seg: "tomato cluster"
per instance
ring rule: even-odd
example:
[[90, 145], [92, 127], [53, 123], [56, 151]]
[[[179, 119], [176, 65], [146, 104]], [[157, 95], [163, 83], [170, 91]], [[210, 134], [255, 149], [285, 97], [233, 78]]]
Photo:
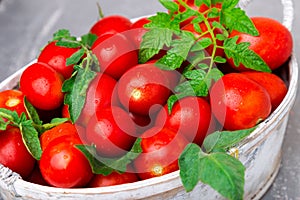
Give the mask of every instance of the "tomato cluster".
[[[290, 33], [278, 22], [268, 18], [258, 17], [252, 19], [260, 34], [259, 36], [251, 36], [234, 30], [229, 37], [239, 36], [238, 42], [250, 42], [250, 48], [260, 56], [273, 69], [272, 73], [250, 70], [242, 66], [236, 67], [231, 58], [226, 58], [228, 63], [218, 65], [224, 76], [212, 83], [208, 97], [193, 95], [178, 99], [171, 108], [167, 100], [176, 93], [176, 86], [181, 80], [184, 66], [177, 70], [166, 70], [158, 67], [155, 62], [166, 54], [162, 51], [145, 63], [140, 63], [138, 54], [143, 35], [149, 30], [143, 26], [151, 21], [147, 18], [142, 18], [134, 23], [123, 16], [108, 16], [101, 19], [91, 27], [90, 32], [98, 37], [88, 49], [97, 57], [100, 70], [87, 86], [85, 101], [78, 119], [74, 122], [68, 121], [42, 131], [39, 137], [42, 153], [38, 162], [32, 157], [22, 140], [22, 134], [16, 124], [9, 124], [5, 130], [0, 132], [0, 163], [21, 174], [24, 179], [38, 183], [62, 188], [79, 187], [96, 187], [127, 183], [163, 175], [178, 170], [178, 157], [188, 143], [195, 143], [201, 146], [206, 136], [217, 130], [237, 130], [251, 128], [269, 116], [271, 112], [277, 108], [287, 92], [287, 84], [274, 72], [288, 60], [292, 50], [292, 39]], [[40, 115], [45, 115], [44, 119], [55, 118], [70, 118], [70, 105], [64, 104], [65, 94], [62, 89], [65, 81], [72, 78], [76, 65], [67, 65], [67, 59], [79, 50], [79, 47], [66, 47], [59, 45], [57, 39], [49, 43], [41, 52], [36, 62], [25, 69], [21, 76], [19, 89], [0, 92], [0, 107], [16, 112], [20, 115], [25, 112], [28, 118], [28, 109], [24, 104], [24, 96]], [[94, 154], [107, 159], [123, 158], [131, 149], [138, 138], [140, 138], [141, 153], [128, 165], [126, 173], [120, 173], [117, 169], [108, 175], [95, 173], [87, 156], [77, 147], [81, 145], [91, 145], [96, 148]], [[180, 24], [182, 30], [192, 32], [197, 38], [211, 38], [209, 34], [198, 35], [190, 18]], [[205, 49], [208, 55], [213, 54], [212, 44]], [[220, 47], [215, 54], [224, 57], [224, 51]], [[203, 4], [198, 12], [204, 12], [210, 8]], [[199, 24], [200, 31], [207, 32], [207, 26]], [[223, 41], [217, 40], [216, 45], [221, 46]], [[223, 30], [215, 29], [215, 34], [219, 34]], [[216, 4], [215, 8], [220, 9], [222, 4]], [[210, 18], [212, 22], [220, 18]], [[194, 6], [191, 0], [187, 5]], [[80, 59], [84, 59], [85, 53]]]

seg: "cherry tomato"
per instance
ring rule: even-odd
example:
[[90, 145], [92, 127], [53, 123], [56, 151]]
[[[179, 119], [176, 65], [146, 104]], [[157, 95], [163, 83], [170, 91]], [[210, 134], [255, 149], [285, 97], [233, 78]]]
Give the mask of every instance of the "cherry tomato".
[[42, 185], [48, 186], [48, 184], [44, 179], [40, 171], [38, 164], [36, 164], [33, 170], [29, 176], [29, 177], [26, 178], [26, 181], [37, 184]]
[[44, 132], [40, 137], [40, 141], [42, 150], [43, 150], [47, 147], [49, 143], [55, 139], [64, 135], [73, 135], [78, 136], [77, 128], [76, 128], [74, 124], [71, 124], [70, 122], [66, 122]]
[[130, 29], [132, 23], [131, 22], [129, 19], [123, 16], [117, 15], [113, 15], [109, 16], [106, 16], [97, 21], [92, 27], [91, 26], [90, 32], [98, 36], [99, 37], [105, 34], [110, 34], [121, 33], [125, 31]]
[[97, 110], [108, 107], [112, 105], [118, 105], [119, 103], [117, 97], [118, 99], [116, 92], [114, 92], [117, 82], [117, 81], [110, 76], [106, 74], [100, 73], [98, 73], [96, 77], [91, 83], [87, 91], [86, 97], [85, 104], [81, 112], [81, 114], [77, 122], [79, 124], [86, 126], [88, 122], [91, 117]]
[[64, 118], [70, 118], [69, 105], [65, 104], [64, 104], [61, 111], [61, 116]]
[[135, 182], [139, 180], [137, 175], [134, 173], [128, 172], [120, 173], [115, 171], [110, 174], [106, 176], [99, 174], [95, 175], [88, 185], [90, 187], [102, 187], [109, 186], [118, 185], [122, 184]]
[[19, 128], [9, 126], [5, 131], [0, 131], [0, 163], [6, 167], [10, 168], [13, 171], [21, 175], [22, 178], [27, 178], [33, 170], [35, 165], [35, 160], [29, 152], [23, 142], [21, 133]]
[[[245, 42], [249, 42], [250, 44], [249, 48], [259, 55], [266, 63], [269, 67], [273, 70], [284, 64], [288, 59], [292, 53], [293, 45], [293, 41], [292, 36], [289, 30], [283, 25], [279, 22], [273, 19], [264, 17], [253, 17], [252, 20], [255, 26], [259, 32], [259, 36], [253, 36], [243, 33], [236, 31], [232, 31], [229, 37], [239, 36], [237, 43]], [[250, 70], [246, 68], [242, 64], [236, 68], [240, 71]], [[227, 60], [231, 66], [235, 68], [237, 67], [234, 64], [232, 59]]]
[[135, 47], [131, 41], [121, 34], [107, 34], [98, 38], [92, 46], [92, 50], [98, 59], [100, 66], [101, 72], [105, 73], [111, 76], [116, 79], [119, 79], [123, 74], [125, 72], [129, 69], [134, 66], [138, 63], [138, 56]]
[[63, 82], [61, 76], [52, 68], [49, 65], [39, 62], [31, 65], [25, 69], [20, 78], [20, 89], [28, 99], [30, 103], [37, 108], [44, 110], [52, 110], [57, 108], [61, 106], [63, 102], [64, 95], [61, 90], [62, 90], [62, 86]]
[[20, 116], [22, 112], [26, 113], [26, 108], [25, 110], [23, 99], [24, 101], [24, 95], [20, 90], [16, 90], [12, 89], [13, 90], [5, 90], [0, 92], [0, 108], [4, 108], [12, 111], [16, 111]]
[[133, 162], [134, 167], [139, 176], [142, 180], [163, 175], [175, 171], [179, 169], [178, 164], [178, 158], [184, 149], [188, 142], [183, 135], [177, 133], [171, 129], [158, 127], [153, 127], [142, 134], [141, 139], [142, 137], [141, 146], [143, 151]]
[[[147, 64], [140, 64], [129, 70], [121, 77], [118, 83], [118, 96], [120, 101], [123, 106], [131, 112], [142, 115], [146, 115], [151, 114], [156, 112], [161, 108], [159, 107], [165, 104], [170, 94], [170, 84], [165, 74], [162, 70], [158, 68], [152, 63]], [[160, 106], [154, 106], [158, 104]]]
[[93, 175], [90, 165], [84, 154], [78, 150], [75, 145], [82, 144], [81, 139], [77, 136], [66, 135], [57, 138], [48, 144], [46, 148], [43, 152], [39, 164], [40, 170], [43, 177], [49, 185], [57, 187], [63, 188], [84, 187], [91, 179]]
[[263, 120], [267, 118], [271, 111], [271, 104], [270, 97], [265, 88], [264, 88], [257, 83], [246, 77], [248, 76], [238, 73], [231, 73], [225, 75], [214, 84], [211, 89], [210, 96], [210, 100], [213, 114], [224, 128], [228, 130], [237, 130], [249, 128], [253, 127]]
[[107, 157], [119, 157], [127, 153], [131, 148], [135, 140], [136, 136], [135, 124], [133, 122], [128, 113], [121, 108], [116, 106], [112, 106], [97, 111], [92, 117], [89, 122], [86, 129], [86, 135], [89, 142], [96, 145], [97, 153], [102, 156]]
[[151, 21], [146, 17], [143, 17], [138, 20], [131, 25], [130, 29], [126, 35], [134, 44], [137, 49], [140, 49], [140, 45], [142, 41], [143, 35], [148, 31], [147, 28], [143, 28], [145, 27], [143, 26]]
[[272, 106], [272, 110], [274, 110], [277, 108], [284, 98], [288, 90], [286, 85], [282, 79], [280, 77], [273, 73], [260, 72], [254, 71], [250, 71], [242, 73], [245, 75], [252, 80], [253, 80], [265, 88], [270, 96]]
[[66, 79], [70, 78], [73, 72], [73, 65], [67, 66], [66, 63], [67, 58], [68, 58], [78, 50], [78, 48], [70, 48], [59, 46], [56, 45], [56, 41], [53, 41], [46, 45], [46, 46], [41, 52], [38, 58], [38, 62], [42, 62], [47, 64], [53, 68], [55, 70], [61, 74], [62, 74], [65, 79]]
[[204, 139], [207, 134], [209, 134], [208, 131], [212, 119], [210, 106], [208, 102], [204, 99], [200, 97], [186, 97], [181, 99], [175, 103], [170, 114], [168, 113], [168, 109], [167, 105], [162, 109], [160, 111], [157, 116], [155, 123], [156, 126], [164, 126], [182, 134], [187, 138], [189, 142], [193, 142], [201, 146]]

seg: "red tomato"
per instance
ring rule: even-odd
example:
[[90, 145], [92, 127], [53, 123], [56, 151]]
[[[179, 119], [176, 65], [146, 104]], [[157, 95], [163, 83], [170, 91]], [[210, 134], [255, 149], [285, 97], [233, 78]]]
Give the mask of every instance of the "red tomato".
[[144, 25], [150, 22], [150, 21], [147, 17], [143, 17], [138, 20], [131, 25], [130, 29], [126, 35], [134, 44], [137, 49], [139, 49], [141, 44], [143, 35], [148, 31], [145, 27], [144, 29]]
[[23, 100], [24, 100], [24, 95], [21, 91], [11, 89], [13, 90], [9, 90], [1, 91], [0, 94], [0, 108], [4, 108], [12, 111], [16, 111], [20, 116], [22, 112], [26, 113], [26, 111]]
[[[279, 22], [273, 19], [264, 17], [255, 17], [251, 18], [253, 22], [260, 34], [259, 36], [253, 36], [243, 33], [236, 31], [232, 31], [229, 37], [239, 36], [238, 43], [245, 42], [249, 42], [250, 44], [249, 48], [258, 54], [266, 63], [269, 67], [273, 70], [284, 64], [290, 56], [292, 52], [293, 48], [293, 41], [292, 36], [289, 30], [283, 25]], [[250, 70], [241, 64], [237, 69], [240, 71]], [[236, 68], [234, 64], [232, 59], [229, 59], [228, 62], [232, 67]]]
[[65, 79], [66, 79], [70, 78], [73, 72], [73, 65], [67, 66], [66, 65], [66, 60], [80, 48], [70, 48], [59, 46], [56, 45], [56, 41], [53, 41], [46, 45], [46, 46], [41, 52], [38, 58], [38, 62], [42, 62], [47, 64], [53, 68], [55, 70], [61, 74], [62, 74]]
[[33, 170], [35, 165], [35, 160], [29, 152], [23, 142], [21, 133], [19, 128], [13, 127], [9, 127], [4, 131], [0, 131], [0, 163], [6, 167], [10, 168], [13, 171], [20, 174], [22, 178], [27, 178]]
[[91, 118], [87, 126], [86, 131], [86, 135], [89, 142], [95, 144], [98, 154], [105, 157], [119, 157], [127, 153], [131, 148], [135, 140], [136, 133], [135, 126], [133, 122], [128, 113], [119, 107], [114, 106], [106, 108], [97, 111]]
[[142, 115], [146, 115], [154, 113], [159, 110], [160, 107], [154, 105], [159, 105], [161, 106], [165, 104], [170, 94], [170, 84], [167, 77], [162, 70], [156, 67], [152, 62], [148, 64], [140, 64], [129, 70], [121, 77], [118, 83], [118, 96], [120, 101], [123, 106], [131, 112]]
[[97, 110], [108, 107], [112, 105], [119, 105], [118, 101], [117, 96], [114, 92], [117, 81], [110, 76], [106, 74], [100, 73], [98, 73], [96, 77], [91, 83], [87, 91], [86, 97], [85, 104], [81, 112], [81, 114], [77, 122], [85, 127], [91, 117]]
[[63, 102], [64, 95], [61, 90], [62, 90], [62, 86], [63, 82], [60, 75], [52, 68], [49, 65], [39, 62], [31, 65], [27, 68], [25, 70], [22, 74], [20, 78], [20, 89], [32, 104], [37, 108], [44, 110], [52, 110], [57, 108], [61, 106]]
[[91, 26], [90, 32], [98, 36], [99, 37], [105, 34], [110, 34], [121, 33], [127, 30], [131, 27], [131, 21], [127, 18], [123, 16], [117, 15], [112, 15], [110, 16], [106, 16], [97, 21], [92, 27]]
[[153, 121], [150, 117], [150, 116], [143, 115], [139, 115], [134, 113], [129, 113], [129, 115], [135, 124], [138, 135], [139, 134], [143, 133], [145, 131], [153, 126]]
[[211, 89], [210, 96], [211, 105], [213, 114], [224, 128], [228, 130], [237, 130], [249, 128], [253, 127], [263, 120], [267, 118], [271, 111], [271, 104], [270, 97], [266, 90], [261, 86], [257, 83], [246, 77], [248, 76], [238, 73], [231, 73], [225, 75], [214, 84]]
[[39, 164], [40, 170], [43, 177], [49, 185], [57, 187], [64, 188], [82, 187], [86, 185], [92, 179], [93, 175], [90, 165], [84, 154], [77, 149], [75, 145], [82, 144], [80, 138], [75, 136], [66, 135], [57, 138], [48, 144], [47, 148], [43, 152]]
[[68, 122], [66, 122], [44, 132], [40, 137], [40, 141], [42, 150], [46, 150], [45, 149], [48, 145], [50, 142], [59, 137], [66, 135], [71, 135], [78, 136], [77, 127], [76, 129], [75, 125]]
[[121, 173], [115, 171], [110, 174], [106, 176], [99, 174], [95, 175], [91, 181], [88, 185], [90, 187], [102, 187], [109, 186], [118, 185], [122, 184], [135, 182], [139, 180], [137, 175], [134, 173], [127, 172]]
[[181, 99], [175, 103], [170, 114], [168, 113], [168, 109], [167, 104], [158, 114], [155, 123], [155, 125], [160, 127], [164, 126], [182, 134], [187, 138], [189, 142], [193, 142], [201, 146], [204, 139], [207, 134], [209, 134], [208, 131], [212, 119], [210, 106], [207, 101], [200, 97], [186, 97]]
[[61, 114], [63, 118], [70, 118], [69, 107], [67, 104], [64, 104], [62, 108], [62, 113]]
[[270, 96], [272, 106], [272, 110], [274, 110], [277, 108], [284, 98], [288, 90], [286, 85], [282, 79], [278, 76], [272, 73], [261, 72], [251, 71], [248, 72], [243, 72], [244, 76], [245, 75], [252, 80], [253, 80], [265, 88]]
[[179, 169], [178, 164], [178, 158], [184, 149], [188, 142], [183, 135], [177, 133], [170, 129], [157, 127], [153, 127], [142, 134], [141, 139], [142, 137], [141, 145], [143, 152], [133, 161], [134, 167], [139, 176], [142, 180], [163, 175], [177, 170]]
[[46, 182], [42, 176], [42, 175], [39, 168], [38, 164], [36, 164], [32, 172], [28, 178], [26, 178], [26, 181], [37, 184], [42, 185], [48, 186], [47, 182]]
[[119, 79], [123, 74], [125, 72], [133, 66], [138, 63], [138, 55], [135, 47], [133, 43], [122, 34], [107, 34], [98, 38], [92, 46], [92, 50], [98, 59], [100, 66], [101, 72], [105, 73], [111, 76], [116, 79]]

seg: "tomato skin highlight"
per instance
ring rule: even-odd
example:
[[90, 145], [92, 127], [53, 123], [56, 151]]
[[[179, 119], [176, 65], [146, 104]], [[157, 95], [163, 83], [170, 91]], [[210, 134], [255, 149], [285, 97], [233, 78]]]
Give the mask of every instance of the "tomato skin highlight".
[[97, 111], [91, 118], [87, 126], [86, 131], [86, 136], [89, 143], [95, 144], [98, 154], [105, 157], [120, 157], [126, 154], [131, 148], [136, 138], [136, 128], [134, 123], [127, 112], [121, 108], [116, 106], [112, 106]]
[[139, 176], [142, 180], [164, 175], [170, 173], [179, 169], [178, 164], [178, 158], [181, 153], [184, 149], [188, 142], [182, 134], [179, 134], [172, 130], [167, 128], [153, 127], [142, 134], [141, 139], [142, 137], [141, 146], [143, 151], [133, 162], [134, 167]]
[[5, 90], [0, 92], [0, 108], [4, 108], [12, 111], [16, 111], [20, 116], [22, 112], [26, 113], [26, 110], [24, 104], [24, 95], [22, 91], [13, 89], [11, 90]]
[[84, 154], [77, 149], [75, 145], [82, 143], [79, 137], [66, 135], [57, 138], [50, 142], [47, 147], [43, 152], [39, 164], [42, 176], [49, 185], [61, 188], [66, 188], [83, 187], [88, 184], [91, 179], [93, 175], [90, 165]]
[[20, 174], [22, 178], [27, 178], [33, 170], [36, 162], [35, 160], [29, 152], [23, 142], [20, 130], [19, 128], [9, 126], [5, 131], [0, 131], [0, 163], [6, 167], [10, 168], [13, 171]]
[[71, 48], [59, 46], [56, 45], [56, 41], [53, 41], [46, 45], [42, 51], [41, 52], [38, 58], [38, 62], [42, 62], [47, 64], [59, 73], [63, 75], [64, 79], [66, 79], [70, 78], [73, 72], [73, 69], [74, 65], [67, 66], [66, 63], [67, 58], [68, 58], [78, 50], [80, 49], [78, 48]]
[[27, 68], [25, 70], [22, 74], [20, 80], [20, 89], [24, 94], [27, 98], [31, 104], [37, 108], [43, 110], [53, 110], [60, 107], [63, 102], [64, 95], [62, 91], [62, 86], [63, 82], [60, 75], [53, 69], [49, 65], [39, 62], [31, 65]]
[[155, 66], [154, 63], [150, 63], [146, 64], [140, 64], [127, 71], [120, 79], [118, 83], [118, 96], [121, 103], [125, 109], [137, 114], [142, 115], [150, 115], [158, 111], [166, 102], [170, 94], [170, 84], [168, 78], [164, 72], [160, 69]]
[[208, 102], [204, 99], [200, 97], [190, 97], [192, 96], [181, 99], [175, 103], [170, 114], [168, 112], [168, 107], [166, 104], [159, 112], [156, 118], [155, 126], [163, 126], [173, 130], [182, 133], [189, 142], [193, 142], [201, 146], [204, 139], [209, 132], [209, 128], [211, 123], [212, 117], [210, 106]]
[[[271, 70], [275, 70], [286, 62], [290, 56], [292, 52], [293, 48], [293, 40], [291, 32], [283, 25], [279, 22], [273, 19], [265, 17], [252, 17], [251, 19], [259, 32], [260, 36], [253, 36], [236, 31], [232, 31], [229, 37], [239, 36], [237, 43], [246, 42], [250, 43], [249, 49], [253, 50], [256, 53], [264, 60]], [[240, 64], [237, 68], [234, 64], [232, 58], [228, 60], [229, 64], [234, 68], [240, 71], [251, 71], [251, 69], [247, 69], [244, 65]]]
[[98, 38], [92, 46], [92, 50], [98, 59], [100, 67], [101, 72], [105, 73], [117, 80], [129, 69], [137, 64], [138, 64], [138, 55], [135, 47], [132, 42], [128, 39], [123, 34], [118, 33], [114, 34], [106, 34]]
[[118, 98], [116, 94], [116, 89], [117, 81], [110, 76], [106, 74], [102, 73], [98, 73], [96, 77], [91, 83], [89, 86], [86, 94], [86, 98], [84, 106], [82, 110], [79, 118], [76, 123], [86, 126], [91, 117], [99, 110], [105, 108], [112, 106], [112, 105], [115, 106], [119, 104]]
[[270, 97], [265, 88], [264, 88], [257, 83], [248, 78], [244, 75], [240, 73], [231, 73], [225, 75], [215, 83], [212, 87], [210, 94], [210, 100], [213, 114], [219, 122], [227, 130], [237, 130], [251, 128], [258, 124], [261, 121], [267, 118], [271, 112], [271, 104]]

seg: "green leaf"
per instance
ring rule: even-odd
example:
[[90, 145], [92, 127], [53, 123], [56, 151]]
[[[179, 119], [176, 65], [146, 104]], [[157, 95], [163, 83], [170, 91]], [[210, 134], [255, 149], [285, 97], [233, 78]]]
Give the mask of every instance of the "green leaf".
[[217, 56], [214, 58], [214, 62], [217, 63], [225, 63], [228, 61], [224, 58], [219, 56]]
[[209, 38], [203, 38], [201, 39], [197, 42], [200, 46], [203, 50], [204, 49], [210, 46], [211, 44], [212, 46], [212, 40]]
[[10, 121], [4, 121], [2, 117], [0, 117], [0, 130], [6, 130], [8, 125], [10, 124]]
[[145, 25], [145, 28], [149, 28], [149, 29], [143, 36], [139, 52], [139, 61], [140, 63], [144, 63], [154, 56], [155, 55], [159, 53], [159, 51], [165, 47], [170, 47], [173, 35], [173, 33], [181, 31], [180, 30], [179, 22], [171, 18], [171, 16], [166, 13], [158, 13], [154, 16], [152, 16], [148, 18], [151, 22]]
[[69, 109], [71, 121], [74, 122], [79, 118], [80, 114], [85, 102], [86, 94], [89, 85], [91, 81], [95, 78], [96, 74], [97, 73], [91, 70], [90, 70], [87, 65], [86, 69], [80, 68], [77, 69], [77, 73], [69, 79], [64, 82], [62, 89], [62, 91], [66, 93], [65, 95], [65, 99], [64, 103], [68, 105], [69, 105]]
[[67, 58], [66, 63], [67, 66], [73, 65], [79, 63], [79, 62], [85, 53], [85, 49], [82, 48], [80, 49], [71, 55], [71, 57]]
[[59, 29], [58, 31], [53, 34], [53, 41], [58, 41], [64, 39], [72, 40], [76, 40], [76, 37], [71, 36], [70, 31], [66, 29]]
[[225, 0], [227, 1], [223, 1], [222, 6], [222, 10], [226, 9], [230, 10], [228, 9], [232, 9], [235, 8], [238, 4], [239, 0]]
[[233, 157], [225, 153], [221, 153], [205, 154], [199, 146], [195, 144], [189, 144], [182, 153], [179, 158], [179, 162], [180, 174], [181, 180], [187, 192], [192, 191], [199, 181], [212, 187], [224, 197], [229, 199], [236, 200], [243, 199], [244, 189], [244, 184], [245, 168], [241, 162]]
[[252, 21], [245, 13], [245, 11], [240, 9], [241, 8], [230, 8], [226, 9], [222, 9], [220, 19], [221, 24], [224, 24], [230, 31], [235, 30], [239, 31], [240, 32], [249, 34], [254, 36], [258, 36], [259, 34], [258, 30], [257, 30]]
[[86, 145], [76, 145], [76, 146], [87, 158], [92, 168], [93, 173], [98, 174], [108, 175], [112, 172], [114, 171], [125, 172], [127, 168], [128, 164], [130, 164], [136, 157], [142, 153], [141, 143], [141, 139], [139, 138], [138, 138], [129, 152], [122, 157], [117, 159], [110, 159], [101, 157], [97, 155], [96, 148], [94, 145], [90, 146]]
[[211, 0], [203, 0], [203, 3], [209, 7], [211, 6]]
[[214, 150], [222, 149], [227, 150], [230, 148], [231, 148], [240, 142], [245, 138], [251, 134], [255, 128], [252, 128], [248, 129], [233, 131], [217, 131], [213, 133], [208, 135], [205, 139], [203, 143], [203, 147], [204, 147], [207, 153], [214, 152], [216, 151]]
[[70, 48], [77, 48], [81, 47], [81, 43], [77, 41], [69, 40], [60, 40], [56, 42], [56, 45], [59, 46]]
[[3, 108], [0, 108], [0, 117], [4, 118], [10, 121], [14, 122], [18, 124], [20, 120], [20, 119], [17, 112], [15, 111], [11, 111], [7, 109]]
[[198, 7], [203, 4], [203, 0], [195, 0], [194, 3], [197, 7]]
[[97, 40], [98, 36], [94, 34], [90, 33], [86, 34], [82, 36], [81, 37], [81, 43], [85, 46], [86, 46], [90, 49], [93, 45], [96, 40]]
[[171, 12], [175, 12], [179, 10], [179, 8], [178, 4], [177, 4], [172, 0], [159, 0], [159, 1], [165, 8]]
[[43, 132], [59, 125], [68, 121], [70, 120], [67, 118], [53, 118], [50, 122], [50, 123], [43, 124], [42, 127], [40, 127], [42, 131]]
[[192, 191], [199, 181], [199, 175], [200, 171], [199, 167], [200, 163], [200, 158], [202, 157], [203, 153], [201, 149], [198, 145], [191, 143], [186, 146], [184, 150], [181, 154], [178, 161], [179, 163], [180, 173], [180, 177], [184, 187], [187, 192], [188, 192]]
[[257, 71], [270, 72], [271, 72], [271, 70], [261, 57], [253, 51], [249, 49], [250, 43], [244, 42], [237, 44], [236, 43], [238, 39], [238, 36], [234, 36], [236, 37], [226, 39], [224, 42], [224, 51], [227, 57], [229, 58], [233, 58], [234, 64], [237, 66], [239, 66], [241, 62], [246, 68], [252, 69]]
[[207, 74], [206, 78], [205, 80], [208, 88], [210, 88], [212, 81], [212, 80], [217, 81], [223, 76], [223, 73], [217, 68], [212, 68]]
[[33, 123], [31, 120], [28, 120], [21, 123], [20, 123], [19, 127], [22, 134], [22, 137], [25, 145], [28, 150], [31, 154], [36, 160], [40, 160], [42, 152], [41, 146], [40, 144], [39, 135], [38, 131], [34, 128]]
[[40, 119], [39, 115], [37, 111], [32, 104], [28, 101], [26, 97], [24, 97], [24, 102], [25, 108], [27, 112], [27, 114], [30, 120], [32, 120], [34, 124], [38, 125], [42, 125], [43, 122]]
[[228, 199], [235, 200], [242, 200], [244, 193], [244, 184], [245, 168], [241, 162], [235, 158], [225, 153], [212, 153], [214, 154], [209, 154], [203, 158], [200, 159], [199, 165], [200, 171], [199, 175], [199, 179], [202, 183], [210, 185], [214, 189], [218, 192], [224, 197]]

